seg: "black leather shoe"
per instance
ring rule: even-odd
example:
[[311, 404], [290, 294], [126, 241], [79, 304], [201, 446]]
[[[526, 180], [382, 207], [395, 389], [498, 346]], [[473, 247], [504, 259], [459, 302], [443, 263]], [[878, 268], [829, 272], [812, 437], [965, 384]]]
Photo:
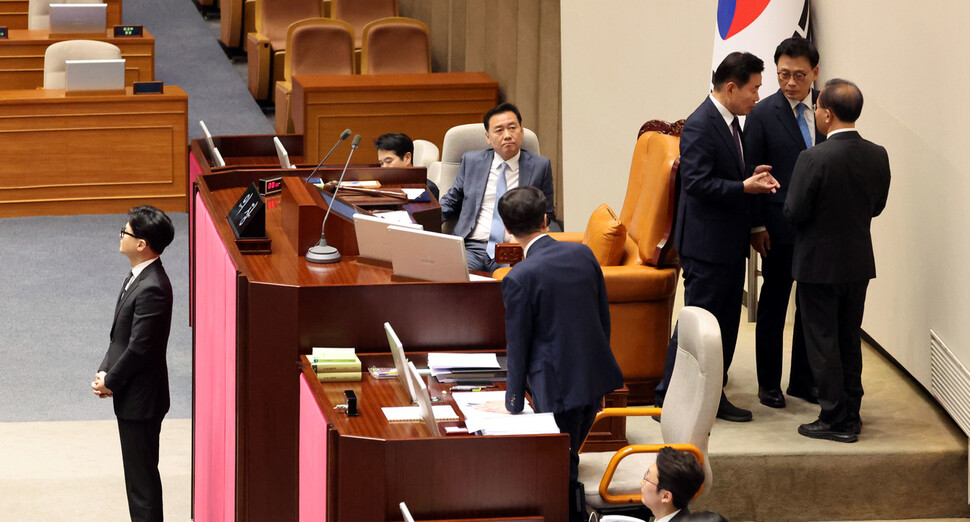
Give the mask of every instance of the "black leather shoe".
[[859, 436], [854, 431], [854, 427], [847, 427], [833, 426], [819, 419], [812, 423], [803, 424], [798, 427], [798, 433], [804, 436], [811, 438], [829, 440], [846, 443], [856, 442]]
[[759, 388], [758, 394], [759, 400], [763, 405], [773, 408], [784, 408], [786, 405], [786, 401], [780, 389], [765, 389]]
[[717, 412], [716, 417], [730, 422], [747, 422], [751, 421], [753, 417], [751, 411], [733, 405], [722, 392], [719, 406]]
[[818, 389], [815, 387], [811, 388], [811, 390], [807, 391], [795, 389], [791, 387], [787, 387], [786, 394], [790, 396], [800, 398], [806, 401], [814, 404], [818, 404]]

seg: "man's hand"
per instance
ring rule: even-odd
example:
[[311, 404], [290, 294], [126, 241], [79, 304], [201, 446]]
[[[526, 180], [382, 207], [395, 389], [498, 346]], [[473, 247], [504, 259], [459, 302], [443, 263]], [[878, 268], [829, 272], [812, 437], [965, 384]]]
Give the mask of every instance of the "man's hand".
[[508, 414], [510, 413], [505, 407], [504, 401], [495, 400], [497, 401], [490, 401], [476, 405], [475, 404], [475, 408], [481, 411], [493, 413]]
[[113, 392], [104, 385], [104, 378], [107, 372], [101, 371], [96, 374], [96, 378], [91, 384], [92, 389], [94, 394], [100, 398], [107, 398], [113, 396]]
[[743, 181], [743, 192], [749, 194], [775, 193], [780, 186], [777, 180], [770, 174], [771, 166], [767, 165], [761, 165], [755, 168], [753, 175]]
[[760, 231], [751, 233], [750, 242], [751, 246], [760, 254], [765, 257], [767, 257], [770, 246], [770, 240], [768, 232], [765, 229]]

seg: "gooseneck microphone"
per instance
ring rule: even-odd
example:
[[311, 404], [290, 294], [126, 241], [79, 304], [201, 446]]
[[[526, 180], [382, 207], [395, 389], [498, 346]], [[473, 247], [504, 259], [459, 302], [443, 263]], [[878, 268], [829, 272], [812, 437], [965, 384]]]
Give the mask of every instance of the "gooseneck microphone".
[[328, 153], [317, 165], [311, 173], [307, 177], [304, 182], [305, 186], [313, 176], [334, 151], [341, 142], [345, 140], [351, 135], [352, 131], [348, 128], [343, 131], [338, 140], [331, 149]]
[[336, 248], [327, 244], [325, 237], [325, 225], [332, 209], [336, 201], [336, 196], [353, 154], [360, 144], [361, 137], [358, 133], [354, 138], [351, 146], [352, 148], [337, 183], [337, 187], [335, 188], [321, 227], [321, 238], [317, 244], [309, 249], [306, 255], [306, 261], [314, 263], [334, 263], [340, 261], [341, 255]]

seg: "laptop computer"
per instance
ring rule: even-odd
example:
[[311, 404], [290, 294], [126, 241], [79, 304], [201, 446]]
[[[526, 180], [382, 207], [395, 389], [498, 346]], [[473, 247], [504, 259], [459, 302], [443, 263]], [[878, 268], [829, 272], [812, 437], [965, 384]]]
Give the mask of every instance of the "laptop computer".
[[103, 60], [65, 60], [65, 91], [69, 92], [86, 91], [102, 91], [125, 90], [125, 59], [107, 59]]
[[386, 335], [395, 365], [397, 372], [397, 376], [399, 380], [409, 392], [411, 402], [416, 404], [417, 400], [413, 381], [409, 378], [408, 371], [407, 361], [402, 343], [389, 323], [385, 322], [384, 327]]
[[107, 5], [102, 3], [69, 4], [51, 3], [49, 21], [51, 34], [99, 34], [103, 36], [106, 30], [106, 13]]
[[274, 136], [273, 140], [280, 164], [282, 169], [295, 169], [298, 168], [290, 163], [287, 151], [278, 137]]
[[419, 230], [424, 228], [419, 224], [404, 224], [394, 223], [383, 218], [362, 214], [354, 214], [354, 225], [360, 257], [391, 263], [391, 248], [387, 228], [392, 225]]
[[438, 233], [392, 225], [387, 228], [388, 241], [391, 251], [391, 260], [394, 274], [408, 278], [440, 282], [482, 281], [497, 281], [494, 279], [473, 274], [468, 271], [463, 238], [447, 234]]

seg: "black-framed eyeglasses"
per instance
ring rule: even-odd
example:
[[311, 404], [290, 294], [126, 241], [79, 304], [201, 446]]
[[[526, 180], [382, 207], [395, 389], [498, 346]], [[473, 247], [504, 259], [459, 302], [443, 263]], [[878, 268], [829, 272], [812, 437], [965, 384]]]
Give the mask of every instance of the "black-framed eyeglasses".
[[794, 73], [794, 74], [789, 71], [779, 71], [777, 75], [780, 81], [789, 81], [793, 76], [797, 82], [801, 82], [807, 77], [807, 73], [799, 71]]
[[644, 476], [642, 479], [642, 483], [649, 483], [653, 485], [659, 489], [658, 483], [656, 482], [654, 482], [646, 478], [646, 475], [644, 475]]
[[124, 229], [126, 228], [122, 228], [119, 234], [119, 238], [123, 238], [126, 235], [136, 239], [142, 239], [132, 233]]

